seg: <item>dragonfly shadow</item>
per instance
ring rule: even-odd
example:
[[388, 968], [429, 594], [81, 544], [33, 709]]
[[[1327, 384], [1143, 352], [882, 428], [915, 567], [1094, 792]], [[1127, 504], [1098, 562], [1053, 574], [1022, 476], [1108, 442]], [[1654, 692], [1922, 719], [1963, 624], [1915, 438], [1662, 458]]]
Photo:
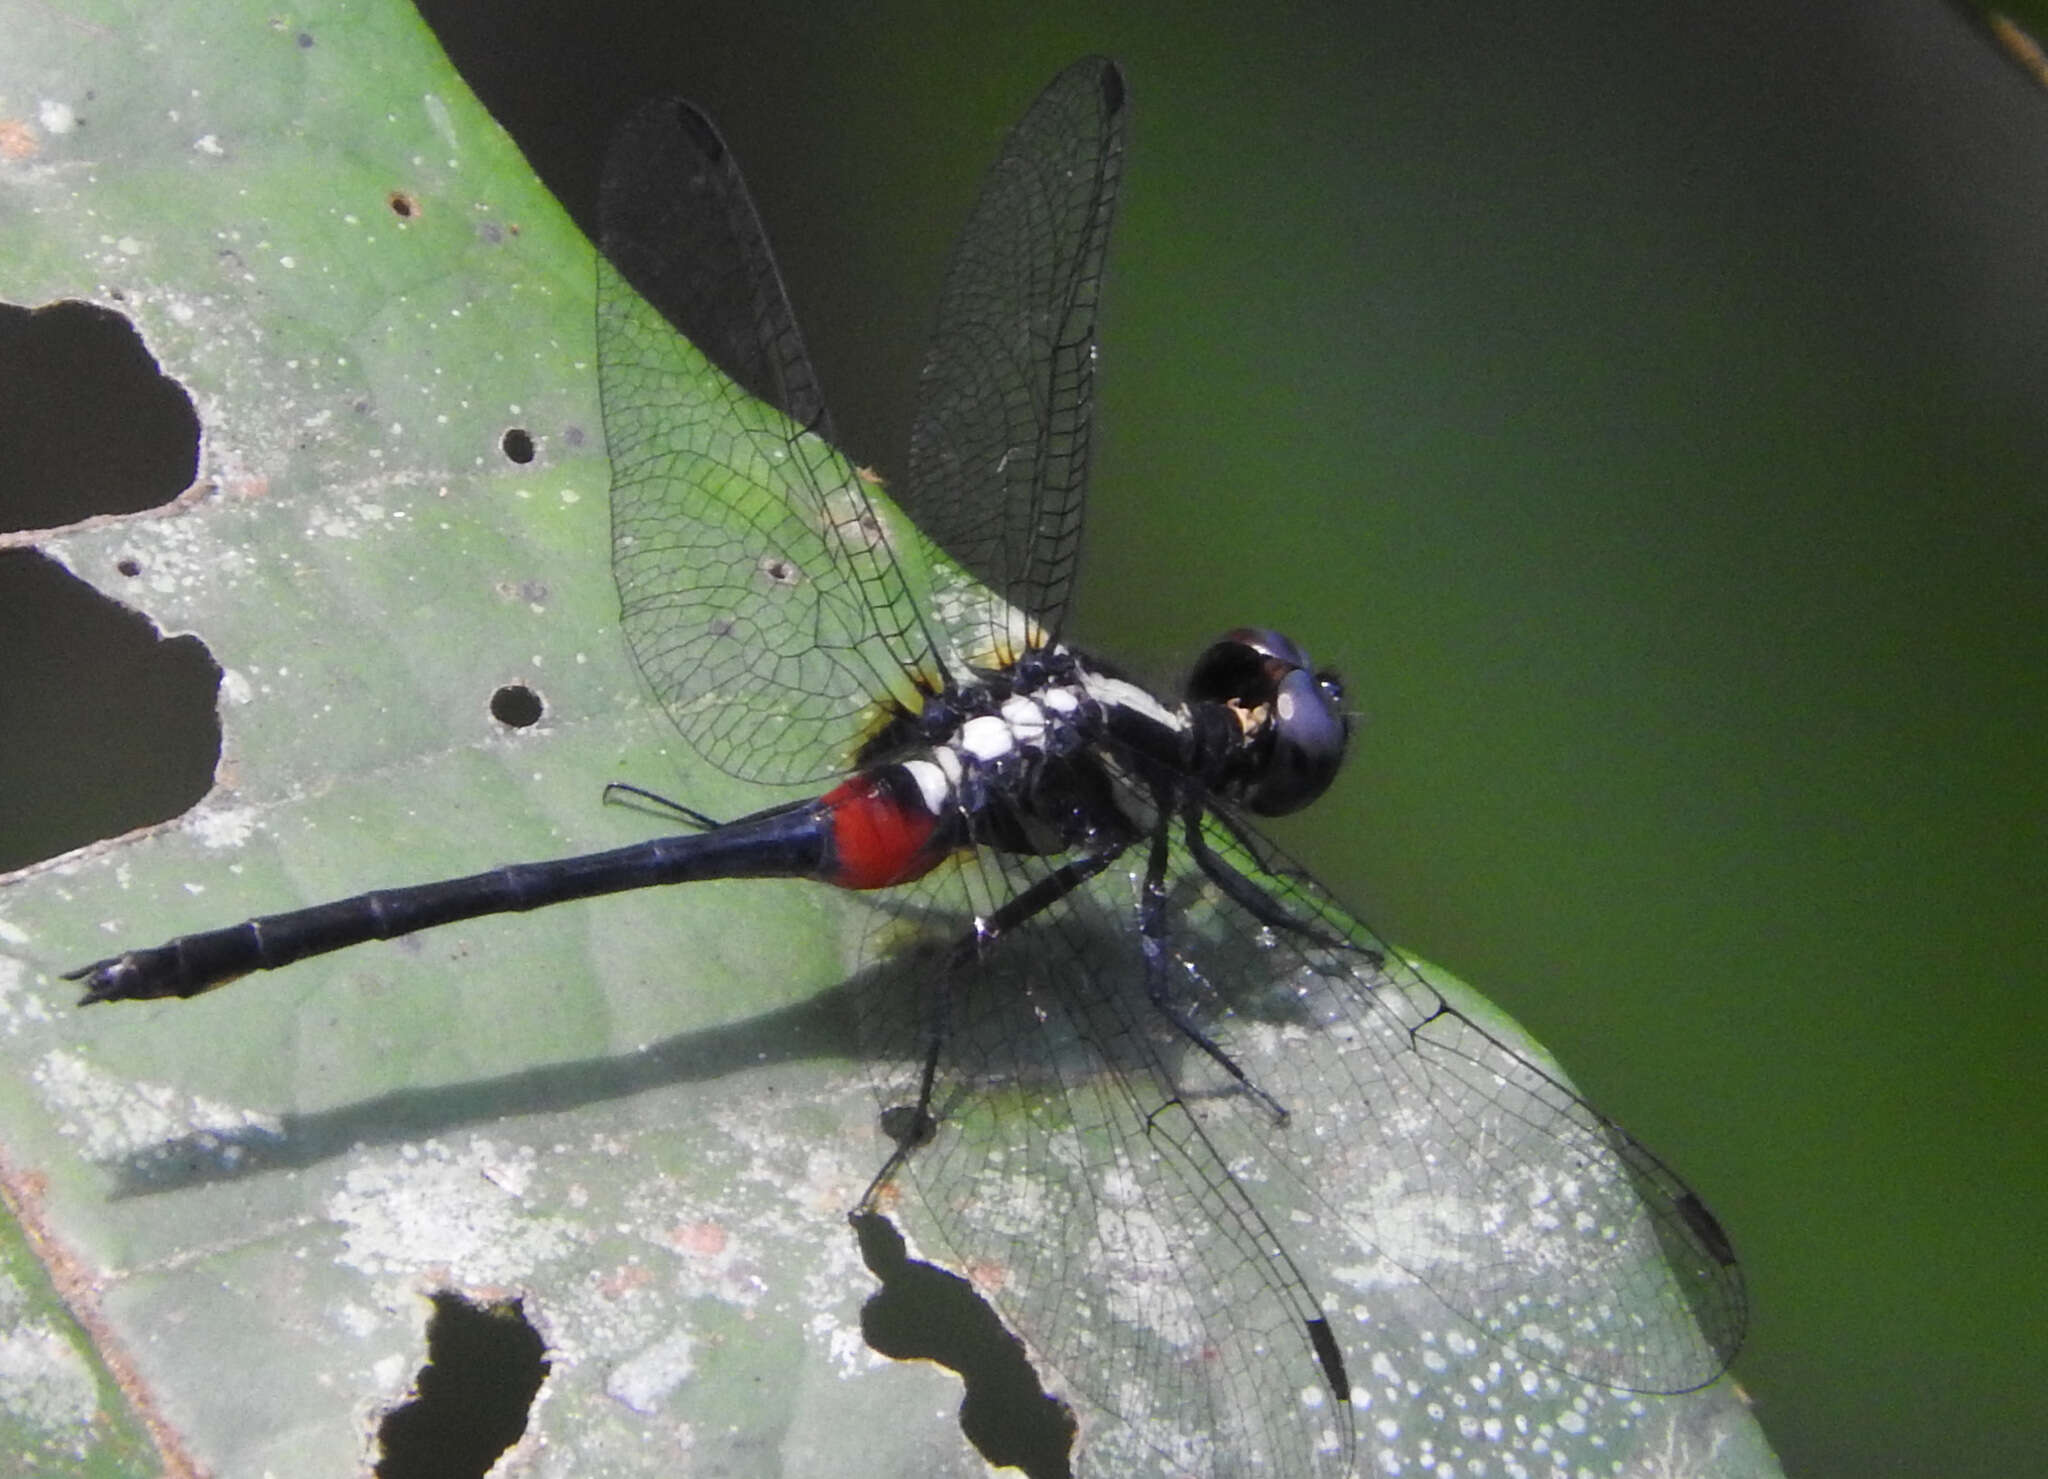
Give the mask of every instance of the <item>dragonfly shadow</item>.
[[560, 1113], [669, 1087], [717, 1080], [735, 1072], [814, 1059], [849, 1058], [855, 1055], [847, 983], [790, 1006], [719, 1026], [676, 1033], [635, 1052], [572, 1059], [506, 1074], [422, 1088], [404, 1088], [320, 1110], [284, 1114], [264, 1124], [197, 1130], [140, 1147], [111, 1162], [115, 1180], [109, 1196], [117, 1200], [282, 1171], [301, 1170], [361, 1148], [408, 1142], [460, 1128], [523, 1116]]
[[[636, 1051], [560, 1061], [496, 1076], [392, 1091], [314, 1111], [285, 1113], [256, 1123], [202, 1128], [134, 1148], [107, 1162], [116, 1177], [109, 1197], [123, 1199], [313, 1166], [356, 1149], [403, 1143], [473, 1125], [612, 1102], [662, 1088], [712, 1081], [736, 1072], [818, 1059], [868, 1060], [887, 1107], [903, 1104], [886, 1082], [919, 1062], [928, 1027], [933, 954], [951, 948], [972, 926], [952, 911], [889, 905], [905, 946], [805, 1001], [729, 1023], [676, 1033]], [[1029, 1002], [1015, 994], [1020, 979], [999, 969], [978, 981], [962, 1009], [984, 1008], [1011, 1033], [1028, 1030]], [[952, 1077], [933, 1106], [942, 1116], [988, 1084]], [[1108, 921], [1095, 921], [1105, 933], [1097, 943], [1107, 959], [1130, 946]], [[1116, 1045], [1097, 1043], [1094, 1051], [1115, 1062]], [[894, 1030], [877, 1035], [876, 1023], [888, 1022]], [[1090, 1054], [1090, 1065], [1098, 1070], [1105, 1059]]]
[[[149, 1196], [194, 1186], [303, 1169], [368, 1148], [424, 1139], [466, 1126], [522, 1116], [563, 1112], [675, 1086], [714, 1081], [734, 1073], [814, 1059], [843, 1061], [858, 1057], [855, 1017], [877, 1000], [900, 999], [913, 991], [922, 956], [914, 952], [878, 964], [803, 1002], [718, 1027], [677, 1033], [634, 1053], [584, 1058], [435, 1087], [392, 1091], [325, 1110], [280, 1116], [272, 1125], [194, 1132], [155, 1143], [115, 1161], [112, 1199]], [[897, 1359], [934, 1361], [956, 1372], [964, 1386], [959, 1418], [964, 1435], [994, 1464], [1020, 1468], [1033, 1479], [1070, 1479], [1075, 1417], [1064, 1403], [1046, 1393], [1021, 1344], [967, 1279], [907, 1254], [903, 1236], [888, 1216], [866, 1211], [851, 1218], [864, 1265], [880, 1284], [862, 1305], [862, 1333], [873, 1349]], [[960, 921], [934, 917], [925, 926], [941, 935], [958, 933]]]
[[[919, 1060], [927, 1024], [918, 1007], [920, 990], [929, 991], [933, 951], [949, 948], [972, 928], [961, 915], [895, 903], [884, 905], [912, 943], [803, 1001], [728, 1023], [678, 1032], [635, 1051], [559, 1061], [496, 1076], [394, 1090], [319, 1110], [264, 1117], [263, 1122], [197, 1129], [134, 1148], [105, 1162], [116, 1178], [108, 1196], [117, 1200], [310, 1167], [360, 1148], [399, 1144], [494, 1121], [565, 1112], [677, 1086], [714, 1081], [739, 1072], [815, 1060], [841, 1060], [874, 1069], [879, 1089], [895, 1068]], [[1017, 1010], [1007, 999], [1014, 985], [998, 975], [977, 983], [975, 999], [994, 995], [1005, 1013]], [[976, 1085], [953, 1081], [935, 1108], [942, 1114], [976, 1092]], [[887, 1016], [903, 1027], [902, 1041], [881, 1041], [862, 1026]], [[1113, 953], [1117, 941], [1105, 937], [1102, 948]], [[899, 1104], [885, 1092], [884, 1105]]]

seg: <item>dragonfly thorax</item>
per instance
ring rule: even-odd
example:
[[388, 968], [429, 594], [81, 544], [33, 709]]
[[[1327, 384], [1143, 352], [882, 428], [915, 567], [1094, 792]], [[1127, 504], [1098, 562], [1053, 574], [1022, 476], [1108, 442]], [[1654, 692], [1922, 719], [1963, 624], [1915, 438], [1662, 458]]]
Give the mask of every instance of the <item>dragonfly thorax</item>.
[[933, 814], [977, 813], [995, 797], [1025, 801], [1047, 766], [1081, 754], [1110, 734], [1113, 717], [1128, 711], [1139, 716], [1151, 732], [1147, 750], [1178, 749], [1186, 715], [1163, 706], [1141, 687], [1110, 675], [1064, 647], [1052, 645], [1032, 651], [1008, 669], [978, 674], [933, 696], [908, 732], [898, 734], [894, 763], [910, 774]]
[[1279, 814], [1303, 807], [1323, 793], [1341, 762], [1350, 730], [1335, 677], [1312, 669], [1304, 651], [1276, 632], [1244, 628], [1228, 633], [1207, 649], [1191, 671], [1184, 703], [1170, 707], [1142, 686], [1056, 643], [1035, 649], [1008, 668], [978, 673], [933, 695], [922, 712], [868, 748], [868, 764], [893, 773], [889, 792], [930, 819], [928, 850], [979, 843], [1011, 851], [1042, 853], [1113, 846], [1146, 833], [1158, 808], [1201, 797], [1234, 801], [1259, 814]]

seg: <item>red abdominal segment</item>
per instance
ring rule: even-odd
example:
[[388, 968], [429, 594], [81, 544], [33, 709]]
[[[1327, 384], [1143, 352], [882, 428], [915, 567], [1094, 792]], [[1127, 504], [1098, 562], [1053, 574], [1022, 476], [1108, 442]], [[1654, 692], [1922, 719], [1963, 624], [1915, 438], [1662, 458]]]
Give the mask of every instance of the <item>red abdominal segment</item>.
[[819, 877], [835, 886], [852, 889], [878, 889], [913, 880], [931, 871], [949, 850], [936, 844], [937, 820], [923, 805], [913, 786], [893, 787], [889, 781], [894, 772], [856, 774], [821, 798], [821, 804], [831, 813], [832, 857]]

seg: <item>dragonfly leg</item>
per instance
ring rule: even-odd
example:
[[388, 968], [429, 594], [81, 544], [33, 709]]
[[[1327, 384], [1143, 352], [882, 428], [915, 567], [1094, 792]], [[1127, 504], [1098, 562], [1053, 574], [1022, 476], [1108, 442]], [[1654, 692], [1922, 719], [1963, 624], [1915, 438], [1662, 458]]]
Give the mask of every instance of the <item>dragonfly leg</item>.
[[992, 949], [1003, 934], [1023, 924], [1108, 868], [1125, 850], [1121, 842], [1115, 847], [1071, 861], [1008, 900], [988, 917], [976, 920], [973, 929], [951, 949], [929, 1027], [916, 1104], [900, 1133], [891, 1132], [898, 1145], [864, 1193], [856, 1212], [872, 1211], [875, 1198], [917, 1147], [929, 1142], [937, 1126], [931, 1107], [941, 1055], [949, 1034], [955, 971]]
[[[1191, 811], [1185, 815], [1185, 834], [1189, 850], [1203, 873], [1228, 897], [1261, 924], [1300, 937], [1320, 947], [1351, 952], [1359, 948], [1346, 941], [1294, 916], [1275, 901], [1273, 897], [1214, 851], [1202, 833], [1200, 811]], [[1373, 963], [1384, 964], [1383, 958]]]
[[663, 795], [630, 783], [613, 781], [606, 784], [603, 793], [604, 802], [610, 804], [616, 795], [625, 795], [647, 803], [683, 821], [696, 829], [705, 831], [718, 830], [724, 823]]
[[1172, 1000], [1168, 989], [1167, 906], [1165, 878], [1169, 855], [1170, 818], [1162, 814], [1149, 853], [1139, 912], [1139, 923], [1146, 970], [1147, 994], [1153, 1006], [1179, 1033], [1202, 1050], [1284, 1124], [1290, 1112], [1275, 1097], [1251, 1079], [1242, 1067]]
[[709, 832], [718, 831], [735, 824], [763, 819], [800, 810], [811, 805], [815, 798], [807, 797], [775, 805], [736, 819], [723, 821], [655, 792], [627, 782], [608, 782], [604, 790], [604, 798], [608, 803], [617, 792], [648, 803], [678, 818], [697, 830]]

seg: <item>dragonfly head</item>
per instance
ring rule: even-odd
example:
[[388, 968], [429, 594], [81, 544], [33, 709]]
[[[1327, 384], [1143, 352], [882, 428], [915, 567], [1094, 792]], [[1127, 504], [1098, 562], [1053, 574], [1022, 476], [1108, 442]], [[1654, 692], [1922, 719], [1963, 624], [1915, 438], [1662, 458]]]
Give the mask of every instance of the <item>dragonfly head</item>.
[[1288, 637], [1268, 629], [1238, 628], [1223, 635], [1194, 663], [1184, 696], [1191, 703], [1215, 703], [1227, 706], [1245, 733], [1245, 761], [1230, 778], [1226, 789], [1255, 813], [1271, 816], [1294, 812], [1318, 798], [1330, 784], [1342, 762], [1349, 737], [1350, 717], [1344, 710], [1341, 684], [1332, 670], [1314, 670], [1306, 653]]

